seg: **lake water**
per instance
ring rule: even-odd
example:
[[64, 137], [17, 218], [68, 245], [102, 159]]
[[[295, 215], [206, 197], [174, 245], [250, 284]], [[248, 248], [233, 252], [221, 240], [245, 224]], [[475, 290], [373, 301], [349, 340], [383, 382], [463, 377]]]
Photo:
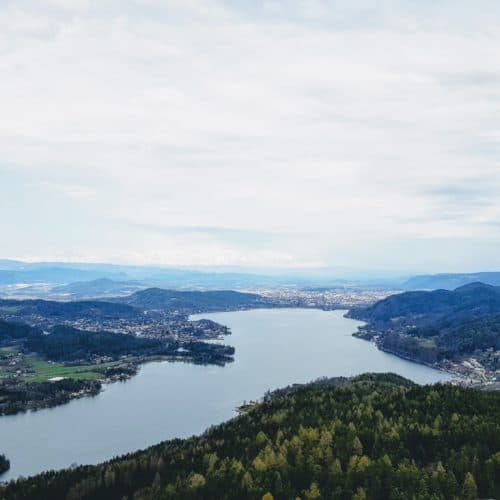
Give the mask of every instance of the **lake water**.
[[202, 433], [208, 427], [235, 416], [234, 408], [243, 401], [261, 397], [265, 391], [295, 383], [307, 382], [322, 376], [348, 376], [370, 371], [377, 372], [392, 371], [420, 383], [450, 380], [449, 375], [396, 357], [378, 350], [372, 343], [351, 337], [360, 322], [342, 317], [345, 312], [298, 309], [272, 309], [196, 315], [192, 319], [208, 318], [231, 327], [232, 334], [224, 341], [236, 347], [235, 362], [222, 367], [201, 366], [185, 363], [155, 362], [143, 365], [138, 375], [127, 381], [106, 385], [104, 391], [95, 397], [83, 398], [58, 407], [0, 418], [0, 451], [11, 460], [11, 470], [0, 478], [5, 480], [46, 470], [67, 467], [74, 463], [83, 464], [100, 462], [117, 455], [143, 448], [167, 439]]

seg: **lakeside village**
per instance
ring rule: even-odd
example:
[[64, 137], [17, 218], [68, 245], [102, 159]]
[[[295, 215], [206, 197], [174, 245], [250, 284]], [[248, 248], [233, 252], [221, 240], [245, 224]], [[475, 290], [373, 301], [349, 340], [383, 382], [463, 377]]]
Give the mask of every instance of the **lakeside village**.
[[[142, 338], [162, 340], [169, 344], [177, 344], [179, 352], [183, 351], [183, 344], [195, 341], [210, 341], [217, 340], [222, 341], [230, 332], [229, 328], [207, 319], [189, 321], [184, 314], [176, 313], [163, 313], [159, 310], [152, 313], [121, 319], [98, 319], [90, 317], [85, 317], [73, 320], [52, 319], [42, 316], [33, 315], [22, 318], [31, 326], [42, 328], [45, 334], [53, 327], [61, 325], [68, 326], [79, 330], [93, 332], [109, 332], [136, 336]], [[26, 377], [34, 374], [32, 363], [26, 361], [26, 354], [23, 349], [19, 349], [20, 343], [14, 341], [5, 346], [0, 346], [0, 379], [9, 376], [17, 376]], [[83, 363], [106, 367], [110, 362], [116, 362], [116, 357], [96, 354], [90, 359], [74, 360], [70, 362], [64, 362], [65, 366], [77, 366]], [[128, 360], [137, 364], [138, 356], [123, 355], [119, 356], [122, 366], [126, 365]], [[120, 380], [124, 378], [120, 375], [114, 375], [110, 380]], [[47, 363], [55, 365], [59, 364], [48, 360]], [[7, 315], [2, 315], [4, 319], [12, 319]], [[127, 369], [126, 374], [131, 370]]]
[[[185, 315], [173, 313], [165, 314], [156, 311], [152, 314], [124, 319], [109, 319], [99, 320], [87, 317], [74, 320], [55, 321], [39, 316], [32, 316], [24, 318], [28, 324], [38, 327], [43, 327], [45, 334], [51, 328], [57, 325], [64, 325], [84, 331], [95, 332], [103, 331], [136, 336], [141, 338], [165, 341], [166, 345], [176, 345], [179, 354], [185, 353], [184, 344], [216, 340], [221, 341], [232, 332], [227, 327], [206, 319], [194, 321], [188, 321]], [[23, 349], [20, 342], [14, 341], [0, 348], [0, 381], [8, 377], [30, 378], [37, 377], [36, 381], [40, 381], [40, 367], [42, 360]], [[152, 358], [147, 356], [127, 355], [114, 356], [94, 354], [89, 358], [64, 361], [64, 367], [75, 367], [93, 365], [97, 368], [108, 368], [113, 365], [114, 370], [102, 371], [103, 381], [110, 381], [123, 380], [136, 373], [138, 364]], [[53, 377], [45, 377], [47, 381], [58, 381], [65, 377], [57, 375]], [[57, 367], [62, 364], [49, 360], [44, 360], [43, 363]], [[67, 373], [75, 373], [74, 369]]]
[[[75, 329], [80, 337], [85, 332], [94, 332], [94, 350], [81, 350], [76, 343], [63, 349], [62, 345], [38, 348], [24, 338], [5, 340], [0, 347], [0, 413], [9, 413], [59, 404], [74, 398], [98, 393], [103, 383], [125, 380], [136, 374], [141, 363], [156, 360], [173, 360], [203, 364], [224, 364], [233, 360], [234, 348], [224, 344], [231, 332], [227, 327], [207, 319], [189, 321], [190, 314], [201, 311], [151, 308], [124, 310], [118, 308], [104, 314], [92, 305], [69, 311], [63, 307], [56, 309], [56, 313], [37, 306], [21, 308], [15, 304], [6, 304], [0, 310], [0, 320], [15, 323], [23, 323], [39, 330], [52, 338], [53, 331], [66, 327], [66, 333], [56, 342], [62, 342], [67, 334], [73, 335], [68, 329]], [[350, 291], [347, 295], [342, 290], [306, 291], [295, 289], [258, 291], [265, 299], [259, 307], [300, 307], [330, 309], [344, 309], [354, 305], [373, 303], [387, 294], [383, 292]], [[98, 349], [99, 341], [95, 335], [98, 331], [114, 335], [113, 343], [120, 343], [119, 338], [124, 335], [124, 345], [135, 338], [144, 347], [118, 348], [113, 351]], [[245, 309], [244, 305], [235, 305], [224, 310]], [[56, 307], [57, 303], [52, 303], [51, 307]]]
[[[452, 360], [447, 359], [429, 362], [423, 359], [419, 359], [409, 353], [405, 354], [399, 350], [390, 349], [383, 341], [379, 333], [363, 330], [354, 334], [357, 337], [374, 341], [379, 349], [389, 352], [414, 362], [422, 363], [439, 370], [445, 371], [456, 377], [451, 382], [452, 384], [491, 390], [500, 390], [500, 351], [491, 348], [484, 350], [479, 349], [470, 355], [462, 356]], [[260, 294], [272, 300], [278, 305], [300, 307], [316, 307], [322, 309], [348, 309], [367, 306], [375, 303], [399, 292], [398, 290], [358, 290], [349, 288], [326, 290], [298, 290], [291, 288], [259, 290]]]
[[[0, 346], [0, 414], [12, 414], [22, 411], [54, 406], [79, 397], [97, 394], [105, 383], [125, 380], [135, 375], [142, 363], [157, 360], [175, 360], [200, 364], [215, 364], [222, 365], [233, 360], [234, 348], [219, 341], [231, 333], [227, 327], [209, 320], [189, 321], [185, 314], [158, 311], [134, 314], [127, 317], [106, 317], [88, 312], [80, 317], [73, 318], [57, 315], [53, 317], [29, 313], [21, 316], [5, 309], [0, 316], [7, 326], [22, 323], [39, 330], [26, 332], [29, 337], [4, 339]], [[218, 343], [208, 342], [216, 338]]]
[[[115, 314], [108, 316], [83, 312], [79, 316], [47, 315], [32, 311], [21, 314], [17, 311], [12, 311], [8, 308], [0, 309], [0, 319], [16, 322], [23, 322], [40, 329], [47, 333], [55, 326], [63, 325], [85, 331], [99, 332], [103, 331], [131, 335], [144, 338], [159, 339], [175, 342], [185, 342], [213, 340], [222, 340], [231, 333], [227, 327], [207, 319], [189, 321], [189, 314], [182, 310], [145, 309], [136, 314], [121, 316]], [[394, 291], [371, 291], [352, 289], [314, 290], [304, 290], [293, 288], [254, 290], [265, 299], [265, 307], [274, 308], [315, 308], [328, 310], [347, 309], [353, 307], [370, 305], [390, 295]], [[228, 311], [233, 310], [229, 307], [220, 309]]]
[[[431, 342], [419, 340], [409, 335], [383, 332], [364, 326], [352, 335], [358, 338], [374, 342], [377, 346], [381, 350], [416, 363], [423, 364], [432, 368], [447, 372], [455, 377], [450, 384], [489, 390], [500, 390], [500, 351], [491, 348], [485, 349], [476, 349], [472, 354], [458, 355], [451, 359], [437, 359], [435, 345]], [[422, 347], [422, 345], [430, 349], [421, 350], [417, 349], [413, 350], [409, 347], [417, 346]]]
[[[125, 316], [115, 315], [84, 314], [76, 317], [67, 317], [42, 315], [32, 311], [20, 317], [18, 312], [5, 309], [0, 312], [1, 320], [21, 321], [40, 329], [46, 334], [55, 327], [62, 325], [86, 332], [109, 332], [161, 343], [163, 347], [154, 351], [118, 353], [97, 353], [71, 359], [52, 359], [26, 349], [22, 342], [12, 341], [0, 347], [0, 385], [4, 393], [4, 401], [0, 400], [0, 404], [9, 407], [12, 412], [56, 404], [77, 397], [99, 392], [102, 383], [124, 380], [136, 374], [141, 363], [156, 360], [178, 360], [187, 362], [224, 364], [233, 360], [234, 349], [222, 343], [231, 332], [227, 327], [207, 319], [189, 321], [189, 314], [181, 310], [145, 309], [139, 313]], [[265, 307], [293, 307], [316, 308], [327, 310], [344, 309], [372, 304], [393, 293], [389, 291], [344, 289], [326, 290], [300, 290], [295, 288], [259, 290], [259, 294], [266, 299]], [[393, 354], [458, 375], [454, 383], [485, 388], [498, 388], [500, 360], [498, 351], [489, 350], [475, 353], [467, 358], [429, 362], [398, 352]], [[380, 349], [390, 352], [377, 335], [367, 339], [366, 332], [354, 335], [376, 342]], [[15, 393], [26, 393], [25, 402], [13, 407], [9, 406]]]
[[439, 368], [443, 369], [454, 375], [459, 375], [461, 378], [451, 383], [491, 390], [500, 390], [500, 351], [490, 348], [483, 351], [476, 351], [473, 355], [454, 361], [448, 360], [441, 362]]

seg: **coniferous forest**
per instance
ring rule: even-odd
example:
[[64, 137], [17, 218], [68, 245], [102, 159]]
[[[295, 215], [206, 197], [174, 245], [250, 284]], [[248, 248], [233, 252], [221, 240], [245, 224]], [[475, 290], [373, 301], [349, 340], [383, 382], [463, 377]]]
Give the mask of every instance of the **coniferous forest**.
[[45, 498], [75, 500], [79, 499], [106, 500], [113, 499], [144, 500], [181, 498], [220, 499], [372, 499], [453, 499], [500, 498], [500, 394], [466, 389], [450, 385], [418, 386], [396, 375], [364, 375], [338, 384], [318, 383], [268, 394], [259, 406], [226, 423], [208, 430], [204, 435], [185, 440], [169, 441], [97, 466], [85, 466], [58, 472], [49, 472], [8, 484], [0, 494], [6, 500], [35, 499]]

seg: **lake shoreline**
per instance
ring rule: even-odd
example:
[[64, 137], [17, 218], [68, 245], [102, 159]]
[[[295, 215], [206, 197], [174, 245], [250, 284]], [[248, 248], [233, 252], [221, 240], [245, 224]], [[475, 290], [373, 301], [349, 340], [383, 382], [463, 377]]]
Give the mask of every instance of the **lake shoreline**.
[[[273, 309], [197, 314], [231, 327], [231, 343], [236, 349], [235, 361], [223, 367], [214, 365], [198, 365], [188, 362], [162, 358], [143, 363], [135, 376], [130, 377], [124, 384], [106, 384], [101, 392], [92, 398], [83, 397], [64, 405], [0, 418], [0, 439], [2, 450], [11, 460], [11, 469], [1, 480], [8, 481], [21, 475], [30, 476], [45, 470], [55, 470], [69, 467], [72, 463], [85, 464], [100, 463], [162, 441], [202, 434], [206, 429], [235, 417], [235, 409], [245, 401], [256, 401], [269, 391], [297, 383], [302, 384], [322, 377], [353, 376], [365, 372], [394, 372], [422, 384], [446, 380], [446, 374], [381, 352], [370, 343], [360, 343], [351, 336], [361, 322], [343, 317], [345, 310], [328, 311], [306, 308]], [[79, 422], [76, 434], [73, 422]]]
[[459, 379], [463, 378], [461, 374], [453, 371], [438, 363], [434, 364], [419, 360], [390, 349], [382, 347], [380, 343], [376, 339], [367, 337], [366, 335], [360, 334], [359, 332], [355, 332], [351, 335], [358, 339], [374, 344], [380, 352], [385, 352], [392, 355], [410, 362], [428, 367], [456, 377]]
[[[225, 366], [226, 362], [200, 362], [195, 356], [183, 355], [155, 355], [150, 357], [136, 356], [123, 360], [122, 364], [116, 367], [115, 371], [112, 375], [99, 377], [91, 384], [81, 384], [77, 391], [71, 392], [63, 392], [55, 397], [48, 396], [46, 400], [34, 401], [27, 401], [23, 404], [19, 404], [15, 409], [8, 411], [0, 411], [0, 417], [51, 408], [69, 403], [74, 400], [87, 397], [94, 397], [103, 391], [106, 385], [116, 382], [125, 382], [136, 376], [143, 365], [157, 361], [180, 362], [196, 364]], [[451, 369], [443, 363], [431, 364], [382, 347], [376, 336], [364, 334], [359, 330], [352, 333], [353, 337], [371, 342], [376, 345], [377, 349], [405, 360], [437, 370], [457, 378], [456, 382], [464, 383], [464, 373]], [[264, 308], [254, 308], [231, 310], [224, 310], [207, 313], [198, 313], [187, 316], [189, 321], [197, 321], [190, 319], [195, 317], [200, 318], [210, 314], [232, 313], [244, 311], [271, 310], [313, 310], [326, 312], [333, 311], [343, 312], [346, 319], [356, 319], [349, 316], [350, 311], [345, 309], [317, 307], [272, 307]], [[468, 385], [477, 387], [481, 385], [481, 381], [472, 378]], [[208, 343], [222, 343], [224, 338], [208, 339]], [[97, 363], [95, 367], [97, 373], [100, 368]], [[72, 380], [72, 377], [62, 377], [66, 379]], [[228, 328], [228, 335], [232, 332]], [[53, 382], [55, 385], [59, 380]]]
[[369, 335], [361, 331], [357, 331], [351, 335], [355, 338], [369, 342], [375, 345], [380, 352], [385, 352], [410, 362], [437, 370], [455, 377], [455, 378], [447, 383], [483, 390], [500, 390], [500, 388], [495, 383], [491, 383], [492, 374], [486, 371], [484, 378], [480, 378], [463, 360], [451, 360], [447, 359], [432, 363], [417, 359], [394, 350], [384, 347], [378, 338], [377, 334], [370, 333]]
[[[45, 399], [39, 400], [29, 400], [16, 404], [16, 406], [6, 411], [0, 411], [0, 417], [15, 415], [21, 413], [34, 412], [67, 404], [74, 400], [87, 397], [94, 397], [101, 393], [107, 385], [119, 382], [125, 382], [136, 376], [143, 365], [150, 363], [165, 361], [175, 363], [179, 362], [207, 366], [211, 365], [218, 366], [224, 366], [232, 359], [225, 362], [201, 362], [194, 357], [177, 355], [155, 355], [148, 357], [135, 357], [125, 360], [125, 365], [116, 367], [116, 373], [93, 380], [80, 380], [74, 379], [70, 376], [66, 377], [56, 377], [57, 380], [49, 380], [45, 382], [37, 382], [21, 381], [16, 383], [21, 387], [34, 386], [40, 384], [51, 384], [55, 392], [59, 389], [58, 385], [63, 385], [65, 380], [79, 382], [79, 386], [77, 391], [71, 392], [61, 390], [55, 394], [49, 393]], [[96, 370], [99, 369], [99, 365], [95, 364]]]

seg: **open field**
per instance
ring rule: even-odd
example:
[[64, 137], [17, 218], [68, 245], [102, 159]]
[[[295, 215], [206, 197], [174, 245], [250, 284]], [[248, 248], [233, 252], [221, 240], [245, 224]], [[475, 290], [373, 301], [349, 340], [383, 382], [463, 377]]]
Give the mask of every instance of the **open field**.
[[14, 314], [18, 312], [20, 308], [19, 306], [0, 306], [0, 312], [3, 313], [10, 314]]
[[65, 366], [61, 364], [48, 362], [35, 357], [30, 361], [30, 368], [34, 371], [34, 375], [27, 377], [26, 382], [33, 383], [46, 381], [54, 377], [60, 377], [71, 378], [81, 380], [94, 380], [102, 376], [97, 370], [112, 366], [117, 364], [116, 362], [104, 363], [96, 365]]
[[4, 347], [0, 348], [0, 358], [2, 355], [6, 355], [18, 352], [19, 351], [18, 347], [14, 346], [6, 346], [8, 347]]
[[419, 345], [423, 348], [437, 348], [436, 343], [434, 339], [420, 338], [418, 340]]

